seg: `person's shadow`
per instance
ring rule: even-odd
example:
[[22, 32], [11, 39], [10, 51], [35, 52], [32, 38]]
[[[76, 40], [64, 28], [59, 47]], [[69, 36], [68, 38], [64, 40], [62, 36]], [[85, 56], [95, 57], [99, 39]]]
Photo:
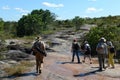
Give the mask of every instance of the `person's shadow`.
[[76, 62], [55, 62], [58, 64], [81, 64], [81, 61], [80, 63]]
[[75, 77], [82, 77], [90, 75], [97, 74], [95, 73], [100, 71], [98, 70], [93, 70], [95, 71], [90, 71], [90, 72], [77, 74], [78, 75], [72, 75]]
[[17, 75], [12, 75], [0, 77], [0, 80], [5, 78], [12, 79], [17, 78], [15, 77], [20, 77], [31, 76], [31, 75], [34, 76], [40, 75], [35, 72], [28, 72], [30, 73], [25, 73]]

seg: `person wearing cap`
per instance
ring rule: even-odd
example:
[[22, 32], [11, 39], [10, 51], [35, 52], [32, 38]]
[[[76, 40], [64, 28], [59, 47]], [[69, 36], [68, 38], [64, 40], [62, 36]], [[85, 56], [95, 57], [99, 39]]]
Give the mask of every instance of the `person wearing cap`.
[[99, 41], [96, 47], [96, 50], [98, 55], [99, 67], [99, 71], [103, 71], [101, 70], [106, 69], [105, 64], [105, 59], [108, 53], [107, 44], [106, 45], [106, 40], [103, 36]]
[[108, 49], [108, 66], [109, 68], [111, 64], [112, 67], [110, 68], [115, 68], [114, 62], [114, 58], [116, 51], [115, 53], [115, 49], [111, 41], [109, 41], [111, 40], [107, 41]]
[[36, 71], [37, 73], [41, 73], [41, 65], [43, 62], [44, 56], [45, 58], [47, 54], [46, 53], [45, 49], [45, 45], [43, 41], [41, 41], [41, 37], [37, 37], [35, 40], [34, 45], [33, 43], [32, 50], [34, 54], [35, 52], [36, 64]]
[[78, 63], [82, 63], [80, 61], [79, 54], [80, 46], [78, 42], [77, 43], [77, 39], [74, 39], [72, 43], [71, 52], [73, 53], [72, 56], [72, 62], [74, 62], [74, 58], [76, 54], [76, 56], [78, 61]]

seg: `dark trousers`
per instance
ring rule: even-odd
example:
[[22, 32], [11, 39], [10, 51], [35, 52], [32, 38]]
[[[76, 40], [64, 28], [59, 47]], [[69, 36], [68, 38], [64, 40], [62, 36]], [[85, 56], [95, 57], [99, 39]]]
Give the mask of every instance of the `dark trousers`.
[[101, 70], [104, 68], [105, 70], [105, 54], [98, 54], [99, 67], [100, 71]]
[[75, 55], [76, 55], [78, 62], [79, 63], [80, 63], [79, 52], [79, 50], [73, 50], [72, 61], [73, 63], [74, 59]]

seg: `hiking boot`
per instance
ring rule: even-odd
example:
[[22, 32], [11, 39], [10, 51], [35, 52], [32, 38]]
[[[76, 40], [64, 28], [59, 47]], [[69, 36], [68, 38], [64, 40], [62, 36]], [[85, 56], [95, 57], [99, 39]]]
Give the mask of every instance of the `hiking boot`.
[[85, 60], [81, 61], [84, 63], [85, 63]]
[[43, 63], [43, 61], [40, 62]]
[[98, 71], [102, 71], [102, 68], [99, 68]]
[[114, 66], [110, 68], [112, 69], [116, 68], [114, 67]]
[[41, 70], [39, 70], [39, 75], [41, 72]]
[[78, 62], [78, 64], [81, 64], [81, 62]]

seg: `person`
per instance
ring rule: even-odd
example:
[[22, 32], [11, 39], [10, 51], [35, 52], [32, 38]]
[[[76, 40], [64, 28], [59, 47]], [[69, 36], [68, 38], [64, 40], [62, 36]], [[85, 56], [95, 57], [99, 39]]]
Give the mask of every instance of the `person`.
[[76, 54], [78, 62], [78, 63], [82, 63], [80, 61], [79, 54], [80, 46], [78, 42], [77, 43], [77, 39], [74, 39], [72, 43], [72, 45], [71, 50], [73, 54], [72, 55], [72, 62], [74, 62], [74, 58]]
[[90, 61], [90, 64], [92, 64], [91, 57], [91, 48], [88, 42], [89, 41], [84, 41], [84, 45], [83, 43], [84, 47], [83, 49], [84, 55], [84, 60], [81, 62], [85, 62], [86, 57], [88, 57]]
[[41, 37], [37, 37], [35, 40], [35, 41], [32, 47], [32, 50], [35, 55], [36, 61], [36, 71], [37, 73], [41, 73], [41, 65], [43, 62], [43, 58], [47, 56], [45, 49], [45, 45], [43, 41], [41, 41]]
[[101, 70], [106, 69], [105, 64], [105, 59], [108, 53], [107, 44], [106, 45], [106, 40], [103, 36], [99, 41], [96, 47], [96, 50], [98, 55], [99, 67], [99, 71], [103, 71]]
[[111, 41], [107, 41], [108, 47], [108, 66], [109, 68], [111, 64], [112, 67], [110, 68], [115, 68], [114, 62], [115, 50], [115, 49]]

